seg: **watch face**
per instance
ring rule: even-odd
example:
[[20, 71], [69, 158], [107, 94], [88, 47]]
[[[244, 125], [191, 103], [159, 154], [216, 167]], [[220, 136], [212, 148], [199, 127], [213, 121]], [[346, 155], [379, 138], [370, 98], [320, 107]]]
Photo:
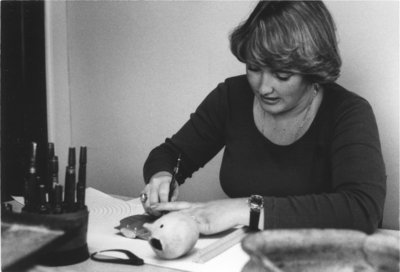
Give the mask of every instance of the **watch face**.
[[249, 199], [249, 204], [251, 209], [254, 210], [258, 210], [258, 211], [262, 209], [264, 204], [264, 200], [262, 196], [258, 195], [252, 195]]

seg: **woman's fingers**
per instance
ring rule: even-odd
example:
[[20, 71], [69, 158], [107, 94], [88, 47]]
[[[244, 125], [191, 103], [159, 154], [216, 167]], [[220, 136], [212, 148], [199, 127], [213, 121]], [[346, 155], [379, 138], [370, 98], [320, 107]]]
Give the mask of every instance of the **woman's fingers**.
[[147, 211], [147, 209], [148, 209], [150, 205], [149, 204], [149, 184], [147, 184], [139, 196], [141, 203], [145, 211]]
[[152, 207], [150, 206], [159, 202], [159, 194], [158, 196], [159, 188], [160, 184], [154, 185], [156, 184], [152, 184], [152, 186], [150, 186], [149, 197], [149, 206]]
[[165, 212], [181, 212], [189, 215], [195, 220], [198, 226], [200, 233], [208, 235], [223, 231], [238, 225], [246, 224], [248, 213], [248, 207], [244, 198], [240, 198], [236, 199], [229, 199], [219, 200], [202, 203], [195, 203], [183, 201], [160, 202], [149, 204], [148, 212], [154, 215], [161, 215]]
[[171, 201], [176, 201], [178, 199], [179, 193], [179, 186], [176, 186], [175, 190], [174, 191], [172, 196]]
[[169, 182], [162, 182], [159, 187], [158, 193], [159, 201], [157, 202], [168, 202], [169, 190]]
[[[154, 209], [154, 205], [161, 203], [168, 202], [169, 191], [170, 187], [171, 177], [169, 173], [165, 174], [161, 173], [154, 176], [146, 186], [141, 195], [145, 194], [147, 198], [141, 197], [142, 204], [145, 211], [150, 214], [157, 216], [161, 215], [159, 210]], [[171, 201], [175, 201], [178, 197], [179, 191], [176, 187], [172, 196]]]
[[179, 202], [167, 202], [155, 204], [151, 205], [150, 208], [155, 211], [177, 211], [192, 208], [193, 206], [193, 204], [188, 202], [181, 201]]

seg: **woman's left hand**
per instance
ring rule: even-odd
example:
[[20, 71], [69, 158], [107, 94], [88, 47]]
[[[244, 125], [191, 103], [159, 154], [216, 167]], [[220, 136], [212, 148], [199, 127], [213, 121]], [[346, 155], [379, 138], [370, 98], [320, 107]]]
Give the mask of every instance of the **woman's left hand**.
[[176, 202], [158, 203], [151, 206], [154, 211], [178, 211], [189, 214], [191, 216], [195, 219], [198, 225], [200, 233], [208, 235], [217, 233], [229, 229], [238, 225], [246, 225], [249, 221], [249, 209], [247, 203], [246, 198], [238, 198], [234, 199], [226, 199], [200, 203], [195, 203], [180, 201]]

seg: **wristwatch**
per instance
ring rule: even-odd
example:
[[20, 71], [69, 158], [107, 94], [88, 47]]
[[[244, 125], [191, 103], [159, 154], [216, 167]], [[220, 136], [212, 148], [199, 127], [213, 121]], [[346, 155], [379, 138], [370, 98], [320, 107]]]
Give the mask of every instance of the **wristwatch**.
[[250, 217], [249, 228], [251, 231], [255, 231], [259, 230], [258, 227], [261, 210], [264, 206], [264, 200], [262, 196], [258, 195], [251, 195], [248, 199], [248, 204], [250, 208]]

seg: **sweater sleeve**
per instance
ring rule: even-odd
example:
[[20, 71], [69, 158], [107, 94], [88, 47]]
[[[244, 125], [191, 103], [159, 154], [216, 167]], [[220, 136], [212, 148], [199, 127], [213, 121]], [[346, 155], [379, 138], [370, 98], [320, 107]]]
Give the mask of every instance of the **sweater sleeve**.
[[180, 173], [177, 178], [179, 184], [181, 184], [196, 171], [202, 167], [218, 153], [224, 145], [224, 132], [227, 113], [227, 107], [226, 102], [227, 90], [225, 84], [221, 83], [202, 102], [198, 107], [195, 112], [191, 114], [189, 119], [178, 132], [171, 137], [166, 139], [165, 142], [153, 149], [150, 153], [144, 165], [143, 171], [145, 182], [148, 183], [151, 177], [156, 173], [160, 171], [166, 171], [172, 173], [175, 163], [180, 153], [181, 155]]
[[302, 228], [306, 227], [321, 228], [343, 228], [360, 230], [369, 233], [375, 231], [382, 219], [383, 209], [386, 191], [386, 174], [380, 146], [378, 131], [373, 111], [367, 101], [359, 98], [357, 103], [345, 102], [339, 107], [334, 115], [334, 122], [330, 152], [330, 162], [332, 181], [331, 193], [285, 197], [265, 197], [265, 228]]

